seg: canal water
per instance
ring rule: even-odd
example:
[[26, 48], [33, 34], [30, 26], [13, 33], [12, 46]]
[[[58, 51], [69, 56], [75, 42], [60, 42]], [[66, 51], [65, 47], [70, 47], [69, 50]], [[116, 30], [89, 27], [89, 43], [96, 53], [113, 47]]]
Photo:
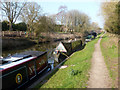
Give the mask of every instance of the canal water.
[[[14, 50], [12, 50], [2, 51], [2, 55], [3, 57], [7, 57], [8, 55], [12, 55], [18, 53], [20, 53], [26, 51], [48, 51], [47, 55], [48, 53], [48, 57], [53, 56], [51, 54], [53, 53], [50, 53], [54, 50], [59, 43], [60, 42], [54, 42], [52, 43], [44, 43], [35, 45], [27, 48], [24, 48], [20, 49], [22, 48], [18, 48]], [[50, 64], [51, 62], [52, 70], [57, 64], [58, 66], [58, 63], [53, 61], [55, 59], [49, 61]]]

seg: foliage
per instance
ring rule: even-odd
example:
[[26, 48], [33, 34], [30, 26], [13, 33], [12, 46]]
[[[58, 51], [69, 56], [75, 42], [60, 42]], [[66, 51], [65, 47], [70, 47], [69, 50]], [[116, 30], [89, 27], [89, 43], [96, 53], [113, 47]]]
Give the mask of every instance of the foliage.
[[48, 33], [52, 31], [53, 33], [55, 26], [55, 24], [52, 20], [52, 19], [46, 16], [41, 16], [41, 18], [40, 16], [35, 24], [35, 29], [34, 27], [36, 35], [37, 36], [39, 36], [41, 32], [48, 32]]
[[[13, 23], [12, 25], [13, 31], [17, 31], [15, 30], [22, 31], [26, 31], [27, 29], [27, 25], [23, 22], [19, 22], [21, 23], [15, 24]], [[5, 20], [5, 21], [2, 22], [2, 30], [5, 31], [9, 30], [9, 22]]]
[[70, 75], [74, 76], [82, 72], [83, 71], [75, 70], [71, 69], [70, 74]]
[[77, 40], [77, 41], [72, 42], [72, 50], [78, 47], [78, 46], [82, 46], [82, 41], [81, 40]]
[[27, 26], [26, 23], [22, 22], [21, 22], [17, 24], [16, 25], [16, 30], [22, 31], [26, 31], [27, 30]]
[[12, 23], [12, 30], [15, 31], [16, 31], [16, 27], [17, 29], [16, 24]]
[[5, 20], [2, 22], [2, 30], [4, 31], [9, 30], [9, 22]]
[[61, 29], [62, 25], [59, 25], [55, 24], [54, 31], [56, 32], [60, 32], [60, 27]]
[[111, 1], [108, 2], [108, 1], [102, 3], [101, 7], [102, 13], [102, 14], [104, 17], [105, 22], [104, 29], [108, 32], [118, 34], [120, 34], [120, 30], [119, 32], [120, 28], [119, 21], [120, 5], [120, 2], [119, 4], [116, 0], [115, 2], [111, 0]]
[[28, 2], [30, 3], [27, 3], [22, 12], [23, 12], [21, 17], [22, 21], [24, 21], [27, 25], [27, 29], [29, 33], [33, 33], [32, 32], [34, 33], [34, 37], [40, 37], [41, 36], [41, 32], [49, 32], [53, 31], [57, 28], [58, 30], [58, 28], [55, 23], [53, 19], [50, 17], [43, 15], [42, 14], [42, 10], [40, 6], [41, 5], [36, 4], [38, 3], [34, 3]]

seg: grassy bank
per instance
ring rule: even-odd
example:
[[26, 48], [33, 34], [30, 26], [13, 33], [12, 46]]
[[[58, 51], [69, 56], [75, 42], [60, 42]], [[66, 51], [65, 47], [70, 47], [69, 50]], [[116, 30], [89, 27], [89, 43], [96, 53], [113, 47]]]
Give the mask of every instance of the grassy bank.
[[68, 67], [67, 68], [61, 69], [59, 69], [51, 75], [51, 77], [49, 76], [48, 80], [45, 84], [41, 85], [41, 83], [34, 88], [40, 89], [38, 88], [85, 88], [87, 87], [87, 83], [89, 76], [89, 74], [88, 73], [91, 66], [91, 62], [92, 54], [94, 51], [94, 45], [98, 40], [99, 38], [96, 39], [88, 43], [82, 51], [75, 52], [63, 65]]
[[118, 37], [114, 36], [116, 35], [108, 34], [109, 33], [105, 34], [103, 39], [101, 41], [101, 47], [102, 53], [104, 57], [107, 67], [109, 71], [109, 74], [112, 79], [112, 87], [116, 88], [117, 86], [118, 88]]

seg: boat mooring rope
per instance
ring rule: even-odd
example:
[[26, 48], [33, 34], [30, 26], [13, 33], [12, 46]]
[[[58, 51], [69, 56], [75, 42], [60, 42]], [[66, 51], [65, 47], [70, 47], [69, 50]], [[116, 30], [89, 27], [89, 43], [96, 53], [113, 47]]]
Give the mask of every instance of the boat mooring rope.
[[68, 54], [62, 53], [60, 53], [68, 58], [70, 56], [66, 55]]

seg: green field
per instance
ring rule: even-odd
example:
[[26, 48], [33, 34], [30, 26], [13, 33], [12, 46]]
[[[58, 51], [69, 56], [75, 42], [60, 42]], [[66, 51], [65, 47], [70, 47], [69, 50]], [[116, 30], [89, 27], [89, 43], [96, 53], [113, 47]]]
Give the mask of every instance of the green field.
[[109, 74], [112, 80], [112, 87], [114, 88], [118, 87], [118, 40], [117, 36], [110, 34], [108, 34], [108, 33], [104, 35], [103, 39], [102, 39], [100, 44], [101, 46], [102, 53], [104, 57], [107, 67], [109, 71]]
[[89, 78], [89, 74], [88, 73], [90, 69], [91, 65], [91, 61], [92, 55], [94, 51], [94, 45], [98, 40], [99, 38], [96, 39], [88, 43], [87, 44], [83, 50], [76, 52], [62, 65], [66, 66], [68, 67], [63, 69], [59, 69], [55, 72], [54, 73], [54, 74], [49, 76], [52, 76], [48, 78], [50, 79], [46, 78], [49, 80], [44, 84], [42, 85], [41, 83], [34, 88], [38, 88], [36, 89], [45, 88], [86, 88], [87, 86], [87, 82]]

